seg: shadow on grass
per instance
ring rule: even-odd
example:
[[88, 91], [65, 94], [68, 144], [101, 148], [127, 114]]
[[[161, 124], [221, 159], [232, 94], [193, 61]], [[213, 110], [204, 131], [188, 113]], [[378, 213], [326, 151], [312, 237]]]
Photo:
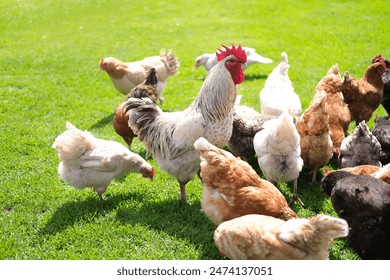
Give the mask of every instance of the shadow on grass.
[[99, 215], [104, 216], [107, 212], [111, 211], [116, 208], [121, 201], [128, 200], [133, 198], [137, 199], [138, 198], [131, 193], [125, 194], [127, 195], [122, 194], [114, 196], [108, 196], [104, 202], [99, 200], [98, 196], [88, 197], [87, 199], [78, 201], [72, 201], [65, 203], [58, 208], [52, 215], [50, 219], [46, 224], [40, 231], [41, 234], [46, 235], [54, 235], [72, 226], [81, 221], [93, 220], [93, 218]]
[[132, 200], [141, 201], [145, 199], [145, 194], [141, 193], [128, 193], [109, 196], [103, 203], [96, 197], [90, 197], [81, 201], [74, 201], [68, 202], [62, 205], [53, 213], [51, 218], [39, 232], [43, 235], [54, 235], [63, 231], [79, 223], [94, 223], [97, 217], [101, 216], [105, 216], [112, 211], [116, 211], [115, 219], [120, 223], [126, 225], [144, 225], [156, 231], [165, 233], [176, 238], [187, 240], [191, 243], [202, 248], [203, 255], [199, 259], [221, 259], [217, 249], [215, 248], [213, 240], [213, 233], [216, 228], [200, 210], [201, 206], [199, 201], [192, 204], [184, 204], [175, 199], [155, 202], [148, 202], [139, 208], [127, 207], [118, 206], [123, 202], [127, 200]]
[[124, 208], [118, 209], [116, 218], [120, 223], [133, 225], [138, 224], [146, 225], [150, 228], [157, 231], [161, 231], [169, 235], [180, 239], [187, 240], [196, 245], [202, 247], [203, 254], [200, 259], [207, 259], [211, 257], [213, 259], [220, 259], [218, 251], [214, 245], [213, 238], [213, 234], [216, 227], [200, 210], [201, 206], [199, 201], [192, 204], [184, 204], [177, 200], [167, 200], [162, 202], [150, 203], [145, 205], [138, 210]]
[[101, 119], [90, 127], [89, 129], [91, 130], [97, 128], [101, 128], [105, 126], [110, 123], [112, 123], [114, 116], [114, 111], [113, 113]]

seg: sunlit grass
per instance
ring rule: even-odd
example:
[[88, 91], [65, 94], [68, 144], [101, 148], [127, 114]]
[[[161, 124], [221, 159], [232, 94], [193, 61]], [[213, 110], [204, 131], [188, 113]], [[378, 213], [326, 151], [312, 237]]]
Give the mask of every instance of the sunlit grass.
[[[390, 57], [389, 38], [385, 32], [388, 26], [389, 6], [382, 1], [304, 1], [224, 1], [212, 6], [198, 0], [189, 2], [179, 1], [160, 2], [156, 1], [40, 1], [36, 0], [16, 1], [5, 0], [0, 3], [3, 14], [0, 18], [0, 98], [1, 129], [0, 160], [0, 214], [1, 226], [0, 259], [221, 259], [212, 241], [214, 226], [200, 211], [201, 183], [196, 177], [188, 186], [189, 205], [178, 204], [178, 182], [159, 169], [153, 158], [148, 160], [158, 169], [153, 184], [135, 174], [113, 181], [105, 194], [107, 199], [103, 204], [91, 190], [78, 191], [60, 180], [57, 173], [58, 158], [51, 146], [54, 140], [65, 128], [65, 122], [69, 121], [82, 129], [88, 129], [98, 137], [123, 142], [115, 133], [111, 124], [114, 108], [125, 98], [113, 88], [107, 75], [97, 67], [101, 57], [112, 56], [131, 61], [158, 54], [161, 48], [174, 50], [180, 61], [180, 74], [169, 79], [164, 94], [165, 102], [162, 108], [169, 111], [181, 110], [187, 107], [199, 91], [206, 73], [204, 69], [192, 71], [195, 57], [204, 52], [213, 52], [222, 44], [236, 43], [256, 48], [259, 53], [274, 60], [272, 64], [250, 66], [246, 72], [246, 80], [239, 87], [239, 93], [244, 95], [242, 103], [260, 111], [259, 94], [267, 76], [280, 60], [280, 53], [285, 50], [289, 56], [290, 69], [289, 74], [296, 91], [300, 96], [304, 109], [310, 103], [316, 85], [332, 65], [338, 63], [341, 72], [348, 70], [352, 76], [360, 77], [374, 55], [381, 53], [386, 59]], [[329, 201], [320, 191], [318, 184], [310, 185], [303, 174], [299, 181], [299, 193], [306, 206], [294, 205], [293, 209], [302, 217], [309, 217], [318, 213], [335, 214]], [[330, 250], [330, 259], [357, 259], [343, 240], [337, 240]], [[281, 184], [280, 189], [289, 198], [292, 193], [290, 184]], [[136, 140], [134, 146], [135, 152], [145, 155], [143, 145]], [[383, 114], [381, 107], [377, 112]]]

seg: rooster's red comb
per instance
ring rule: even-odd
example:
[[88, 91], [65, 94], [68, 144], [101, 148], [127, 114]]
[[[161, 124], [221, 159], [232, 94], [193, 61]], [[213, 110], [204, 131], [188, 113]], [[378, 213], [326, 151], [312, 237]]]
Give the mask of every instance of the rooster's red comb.
[[225, 58], [230, 55], [233, 55], [239, 60], [243, 63], [245, 63], [247, 60], [246, 54], [245, 52], [240, 45], [236, 48], [234, 44], [233, 43], [231, 48], [230, 48], [224, 45], [221, 45], [226, 49], [224, 50], [218, 49], [216, 53], [218, 60], [219, 61], [223, 60]]

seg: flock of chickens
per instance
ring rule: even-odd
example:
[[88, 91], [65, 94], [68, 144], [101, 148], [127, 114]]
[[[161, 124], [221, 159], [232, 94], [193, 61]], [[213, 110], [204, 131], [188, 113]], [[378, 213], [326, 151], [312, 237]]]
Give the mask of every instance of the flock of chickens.
[[[196, 98], [183, 112], [164, 112], [157, 104], [163, 102], [162, 92], [168, 78], [178, 73], [179, 62], [171, 51], [162, 50], [159, 56], [148, 57], [140, 61], [126, 63], [111, 57], [100, 60], [100, 68], [107, 72], [117, 90], [128, 95], [115, 111], [113, 125], [115, 130], [127, 144], [128, 148], [119, 143], [96, 138], [89, 132], [79, 130], [67, 121], [67, 130], [57, 137], [53, 145], [60, 159], [58, 170], [60, 177], [69, 184], [79, 189], [92, 187], [101, 199], [112, 179], [131, 173], [140, 173], [145, 178], [153, 179], [154, 169], [144, 158], [130, 151], [133, 138], [138, 137], [148, 151], [146, 157], [153, 156], [160, 169], [175, 177], [179, 184], [181, 201], [186, 202], [186, 184], [198, 175], [203, 185], [201, 204], [202, 211], [217, 227], [214, 233], [214, 242], [221, 254], [231, 259], [328, 259], [328, 250], [335, 238], [346, 237], [349, 244], [363, 259], [388, 259], [390, 255], [390, 123], [388, 117], [376, 117], [374, 130], [370, 132], [366, 124], [381, 103], [389, 114], [390, 109], [389, 74], [389, 62], [380, 56], [375, 57], [360, 80], [352, 77], [347, 71], [342, 78], [336, 65], [332, 66], [318, 84], [309, 107], [303, 111], [299, 97], [295, 92], [288, 74], [289, 67], [287, 54], [283, 51], [281, 61], [269, 75], [260, 93], [261, 113], [247, 106], [240, 105], [241, 96], [237, 95], [237, 85], [244, 82], [244, 67], [254, 63], [272, 63], [271, 59], [260, 56], [251, 48], [224, 46], [213, 54], [205, 54], [196, 58], [195, 69], [203, 64], [208, 73]], [[321, 214], [308, 219], [299, 218], [289, 206], [295, 201], [305, 205], [299, 197], [297, 180], [304, 166], [312, 171], [312, 182], [316, 182], [317, 170], [332, 161], [341, 168], [330, 172], [325, 168], [320, 187], [330, 198], [339, 218]], [[294, 181], [294, 193], [289, 203], [274, 184]], [[253, 156], [257, 157], [259, 166], [265, 178], [261, 178], [247, 161]], [[348, 136], [348, 127], [353, 120], [357, 123], [356, 129]]]

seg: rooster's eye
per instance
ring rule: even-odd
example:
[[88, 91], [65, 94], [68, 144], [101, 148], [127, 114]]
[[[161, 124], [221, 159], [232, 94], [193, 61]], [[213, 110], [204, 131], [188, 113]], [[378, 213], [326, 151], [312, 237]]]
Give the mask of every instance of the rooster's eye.
[[234, 63], [237, 62], [233, 59], [229, 59], [225, 62], [228, 63]]

